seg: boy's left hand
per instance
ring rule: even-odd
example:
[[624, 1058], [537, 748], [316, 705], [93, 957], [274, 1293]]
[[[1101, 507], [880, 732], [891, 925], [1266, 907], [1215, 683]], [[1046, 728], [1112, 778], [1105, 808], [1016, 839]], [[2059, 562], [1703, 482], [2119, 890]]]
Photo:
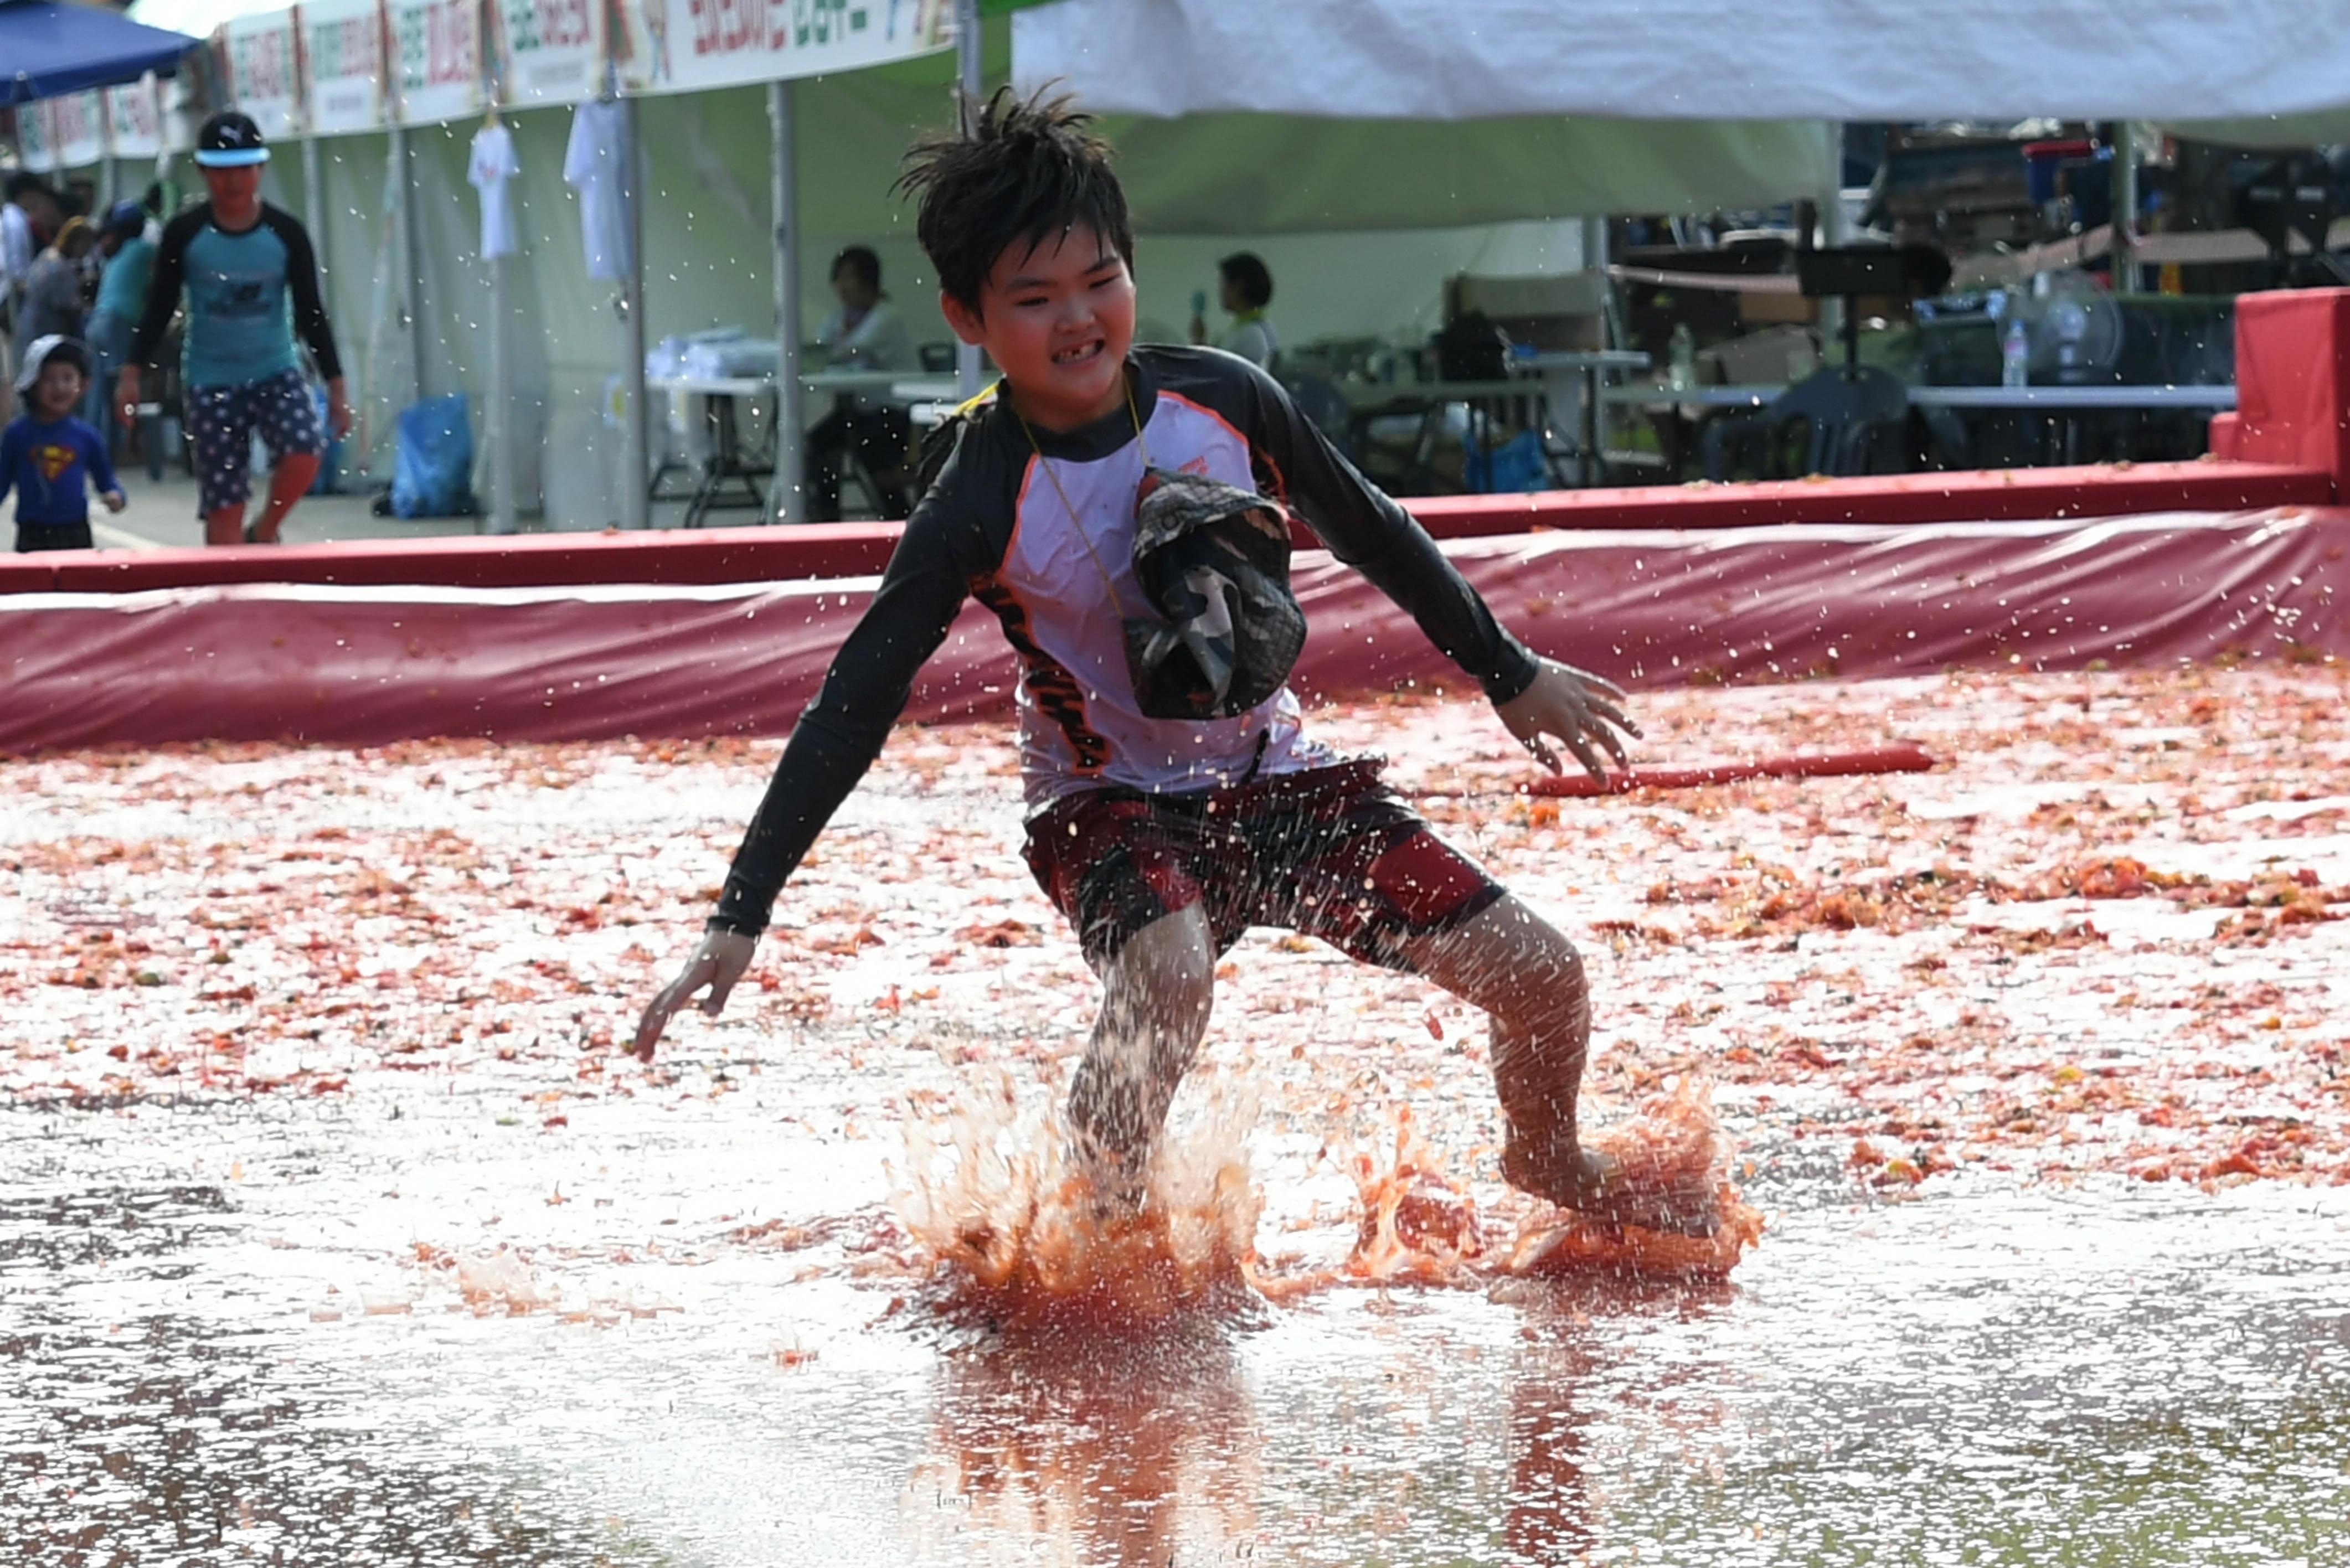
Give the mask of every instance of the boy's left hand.
[[1505, 726], [1537, 760], [1554, 772], [1563, 771], [1563, 764], [1546, 738], [1555, 736], [1600, 784], [1608, 782], [1602, 750], [1622, 768], [1630, 769], [1629, 754], [1617, 732], [1638, 738], [1642, 732], [1622, 710], [1627, 694], [1606, 679], [1552, 659], [1538, 657], [1539, 670], [1533, 684], [1516, 697], [1495, 707]]
[[127, 504], [125, 493], [118, 489], [103, 493], [101, 499], [109, 513], [120, 514]]

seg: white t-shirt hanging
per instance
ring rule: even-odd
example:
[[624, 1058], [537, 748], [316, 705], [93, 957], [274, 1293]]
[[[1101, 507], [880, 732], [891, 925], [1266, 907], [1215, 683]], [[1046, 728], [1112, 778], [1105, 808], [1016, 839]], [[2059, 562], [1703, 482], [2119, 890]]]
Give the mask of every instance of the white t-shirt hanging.
[[481, 195], [481, 254], [487, 259], [515, 254], [519, 248], [509, 182], [521, 173], [511, 131], [501, 123], [486, 124], [477, 131], [471, 143], [468, 179]]
[[578, 193], [588, 276], [595, 279], [618, 282], [627, 275], [629, 254], [621, 161], [625, 154], [625, 109], [620, 103], [588, 99], [577, 106], [562, 176]]

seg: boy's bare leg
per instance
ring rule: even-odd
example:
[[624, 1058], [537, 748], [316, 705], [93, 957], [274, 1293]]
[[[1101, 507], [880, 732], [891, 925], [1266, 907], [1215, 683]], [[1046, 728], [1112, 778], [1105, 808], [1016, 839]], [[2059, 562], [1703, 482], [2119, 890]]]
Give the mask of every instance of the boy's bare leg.
[[1129, 1207], [1139, 1204], [1149, 1155], [1180, 1081], [1191, 1064], [1205, 1033], [1211, 1011], [1215, 950], [1204, 909], [1196, 905], [1162, 917], [1129, 940], [1104, 973], [1105, 997], [1087, 1052], [1073, 1079], [1067, 1115], [1080, 1162], [1088, 1167], [1101, 1195]]
[[1577, 1130], [1577, 1103], [1588, 1047], [1592, 1011], [1581, 955], [1565, 937], [1517, 898], [1507, 895], [1461, 928], [1410, 940], [1404, 952], [1413, 970], [1490, 1014], [1492, 1028], [1492, 1067], [1509, 1132], [1503, 1160], [1504, 1177], [1522, 1190], [1585, 1210], [1605, 1210], [1617, 1196], [1614, 1163], [1581, 1147]]
[[296, 504], [308, 493], [321, 465], [321, 456], [316, 453], [295, 452], [282, 458], [272, 474], [265, 508], [251, 528], [255, 543], [277, 544], [281, 524]]

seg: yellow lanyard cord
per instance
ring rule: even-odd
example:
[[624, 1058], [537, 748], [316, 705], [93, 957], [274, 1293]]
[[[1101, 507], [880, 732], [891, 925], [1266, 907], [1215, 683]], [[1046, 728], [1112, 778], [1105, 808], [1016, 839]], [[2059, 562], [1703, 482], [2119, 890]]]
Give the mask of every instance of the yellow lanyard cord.
[[[1012, 410], [1030, 441], [1038, 464], [1052, 483], [1074, 528], [1096, 566], [1110, 598], [1110, 607], [1115, 614], [1118, 608], [1114, 579], [1102, 561], [1093, 540], [1086, 530], [1059, 475], [1043, 452], [1034, 429], [1014, 406]], [[1126, 400], [1139, 451], [1146, 471], [1149, 465], [1149, 459], [1130, 380], [1122, 374]], [[1010, 398], [1004, 399], [1005, 406], [1011, 407]]]

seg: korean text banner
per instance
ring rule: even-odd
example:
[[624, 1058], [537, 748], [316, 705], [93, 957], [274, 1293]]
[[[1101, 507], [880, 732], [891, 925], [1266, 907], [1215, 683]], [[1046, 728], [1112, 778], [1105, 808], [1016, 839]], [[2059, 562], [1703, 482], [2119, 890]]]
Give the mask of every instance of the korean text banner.
[[35, 172], [48, 172], [58, 167], [54, 151], [55, 138], [50, 117], [52, 99], [36, 99], [18, 105], [16, 109], [16, 131], [20, 159], [25, 170]]
[[492, 0], [492, 17], [503, 100], [516, 107], [578, 102], [595, 95], [600, 81], [602, 57], [600, 24], [606, 9], [601, 0]]
[[109, 125], [109, 148], [113, 156], [129, 159], [144, 159], [158, 156], [163, 150], [156, 78], [151, 74], [133, 84], [108, 89], [103, 94]]
[[386, 120], [386, 105], [383, 88], [384, 21], [380, 0], [308, 0], [298, 10], [303, 38], [307, 122], [314, 135], [345, 134], [380, 129]]
[[300, 96], [297, 78], [295, 15], [289, 10], [234, 18], [223, 26], [219, 48], [230, 97], [235, 107], [254, 119], [265, 139], [273, 140], [294, 134], [299, 127]]
[[623, 25], [613, 48], [623, 88], [633, 93], [679, 92], [833, 73], [931, 52], [951, 45], [952, 0], [617, 0]]
[[99, 92], [94, 90], [65, 95], [49, 100], [52, 154], [56, 167], [62, 169], [80, 168], [99, 163], [107, 154], [103, 106]]
[[484, 107], [483, 40], [478, 0], [388, 0], [393, 67], [399, 88], [394, 110], [400, 124], [418, 125], [440, 123], [470, 116]]

